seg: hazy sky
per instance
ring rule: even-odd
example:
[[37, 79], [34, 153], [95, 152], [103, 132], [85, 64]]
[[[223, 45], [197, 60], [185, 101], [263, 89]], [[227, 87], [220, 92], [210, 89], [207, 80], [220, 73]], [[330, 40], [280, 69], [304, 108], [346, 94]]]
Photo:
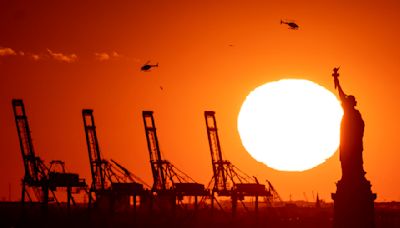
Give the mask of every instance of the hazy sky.
[[[165, 157], [200, 183], [208, 184], [212, 173], [210, 156], [203, 113], [206, 109], [216, 111], [223, 154], [244, 172], [258, 176], [260, 183], [269, 179], [284, 199], [312, 199], [316, 191], [325, 201], [331, 201], [330, 194], [336, 191], [335, 183], [341, 177], [338, 153], [322, 165], [305, 172], [279, 172], [258, 163], [247, 153], [241, 144], [236, 124], [238, 112], [247, 94], [259, 85], [284, 78], [301, 78], [311, 80], [333, 91], [332, 68], [340, 65], [340, 79], [345, 92], [355, 95], [366, 125], [364, 141], [364, 166], [373, 189], [378, 195], [378, 201], [400, 200], [399, 173], [400, 156], [398, 150], [400, 79], [400, 24], [400, 3], [396, 1], [158, 1], [73, 1], [30, 1], [0, 0], [0, 152], [0, 199], [8, 199], [10, 185], [12, 200], [20, 198], [20, 181], [24, 173], [11, 104], [11, 98], [20, 98], [24, 100], [36, 151], [47, 162], [56, 159], [65, 161], [69, 171], [77, 172], [91, 182], [81, 110], [85, 108], [93, 108], [101, 151], [105, 158], [113, 158], [150, 184], [152, 179], [141, 114], [142, 110], [153, 110], [156, 122], [161, 149]], [[301, 28], [296, 32], [279, 23], [281, 19], [295, 20]], [[140, 67], [148, 61], [159, 63], [159, 67], [148, 72], [141, 72]]]

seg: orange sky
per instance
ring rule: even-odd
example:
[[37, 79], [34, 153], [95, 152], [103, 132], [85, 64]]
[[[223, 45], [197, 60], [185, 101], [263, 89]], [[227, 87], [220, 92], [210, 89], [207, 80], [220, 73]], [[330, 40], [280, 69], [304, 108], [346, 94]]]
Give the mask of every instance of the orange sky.
[[[89, 165], [81, 113], [82, 108], [93, 108], [102, 155], [117, 160], [150, 184], [152, 183], [150, 166], [141, 114], [141, 110], [154, 110], [161, 149], [165, 157], [200, 183], [207, 184], [211, 176], [211, 162], [203, 113], [206, 109], [215, 111], [224, 155], [241, 169], [263, 181], [269, 179], [284, 199], [305, 199], [304, 192], [310, 201], [313, 193], [319, 192], [321, 198], [331, 202], [330, 193], [337, 191], [334, 183], [340, 179], [340, 165], [337, 153], [325, 163], [309, 171], [295, 173], [275, 171], [253, 160], [242, 146], [236, 126], [238, 112], [247, 94], [257, 86], [270, 81], [291, 77], [311, 80], [333, 91], [332, 68], [340, 65], [340, 80], [346, 92], [355, 95], [366, 125], [364, 141], [364, 164], [374, 192], [378, 193], [378, 201], [400, 200], [399, 173], [400, 156], [397, 150], [400, 109], [398, 100], [400, 96], [400, 44], [400, 3], [396, 1], [275, 1], [123, 1], [116, 3], [104, 1], [20, 1], [0, 0], [0, 152], [0, 199], [8, 199], [8, 190], [11, 185], [13, 201], [19, 199], [23, 167], [11, 105], [11, 98], [24, 99], [36, 151], [46, 162], [56, 159], [65, 160], [68, 171], [81, 173], [90, 184]], [[293, 19], [301, 26], [298, 31], [289, 30], [278, 22], [282, 19]], [[149, 72], [140, 72], [140, 66], [149, 60], [161, 66]]]

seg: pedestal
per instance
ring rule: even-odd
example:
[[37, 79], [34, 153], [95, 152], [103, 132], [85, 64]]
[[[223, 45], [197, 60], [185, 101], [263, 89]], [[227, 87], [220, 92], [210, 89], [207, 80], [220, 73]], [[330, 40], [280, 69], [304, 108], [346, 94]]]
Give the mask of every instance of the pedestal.
[[332, 198], [334, 201], [334, 215], [333, 228], [375, 228], [374, 215], [374, 201], [376, 198], [376, 194], [371, 192], [371, 184], [365, 177], [361, 177], [357, 179], [340, 180], [337, 184], [337, 189], [336, 193], [332, 193]]

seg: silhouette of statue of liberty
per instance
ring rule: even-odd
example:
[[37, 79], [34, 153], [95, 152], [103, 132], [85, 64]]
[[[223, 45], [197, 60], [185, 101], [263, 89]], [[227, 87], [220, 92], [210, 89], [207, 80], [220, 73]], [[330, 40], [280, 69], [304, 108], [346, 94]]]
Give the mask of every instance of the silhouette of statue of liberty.
[[337, 191], [331, 195], [334, 202], [334, 215], [333, 228], [375, 228], [374, 215], [374, 201], [377, 195], [371, 191], [371, 184], [365, 177], [365, 172], [363, 166], [363, 148], [364, 122], [360, 113], [356, 108], [357, 103], [355, 97], [351, 95], [346, 95], [341, 86], [338, 78], [339, 74], [338, 72], [339, 68], [334, 68], [333, 73], [335, 89], [338, 89], [339, 95], [344, 112], [341, 123], [340, 142], [340, 160], [342, 171], [342, 178], [337, 183]]
[[361, 113], [354, 107], [358, 104], [354, 96], [345, 94], [339, 82], [338, 76], [339, 76], [338, 72], [339, 68], [334, 68], [334, 73], [333, 73], [335, 88], [337, 88], [344, 112], [341, 124], [340, 145], [340, 159], [342, 171], [342, 178], [347, 180], [348, 179], [353, 179], [363, 177], [365, 174], [363, 167], [363, 160], [362, 156], [363, 148], [364, 122], [362, 118]]

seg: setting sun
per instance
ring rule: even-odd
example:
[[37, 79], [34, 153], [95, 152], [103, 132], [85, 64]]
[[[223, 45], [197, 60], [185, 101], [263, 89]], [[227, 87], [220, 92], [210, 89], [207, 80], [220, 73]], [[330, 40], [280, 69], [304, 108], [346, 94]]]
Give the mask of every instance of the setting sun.
[[283, 171], [303, 171], [317, 166], [333, 155], [338, 147], [340, 139], [340, 124], [343, 112], [339, 102], [333, 93], [321, 86], [313, 82], [307, 80], [293, 79], [286, 79], [265, 84], [258, 87], [249, 94], [243, 103], [238, 116], [238, 129], [242, 143], [245, 148], [251, 155], [255, 159], [272, 168]]

